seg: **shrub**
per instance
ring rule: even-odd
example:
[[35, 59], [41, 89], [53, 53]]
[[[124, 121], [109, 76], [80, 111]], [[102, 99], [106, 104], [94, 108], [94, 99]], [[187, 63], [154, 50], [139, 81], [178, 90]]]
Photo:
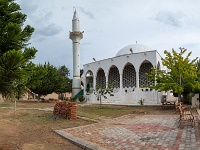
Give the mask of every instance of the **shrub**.
[[85, 99], [85, 97], [83, 96], [81, 96], [78, 98], [80, 102], [83, 102]]
[[70, 100], [70, 102], [75, 102], [77, 100], [73, 97], [71, 97]]

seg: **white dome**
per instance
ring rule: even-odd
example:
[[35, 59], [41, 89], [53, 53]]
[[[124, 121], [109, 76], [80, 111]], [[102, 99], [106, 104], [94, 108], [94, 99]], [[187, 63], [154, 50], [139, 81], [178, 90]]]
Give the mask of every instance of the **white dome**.
[[136, 53], [148, 51], [152, 50], [152, 49], [144, 45], [136, 44], [131, 44], [133, 45], [129, 45], [125, 47], [118, 51], [119, 52], [115, 55], [117, 56], [121, 56], [122, 55]]

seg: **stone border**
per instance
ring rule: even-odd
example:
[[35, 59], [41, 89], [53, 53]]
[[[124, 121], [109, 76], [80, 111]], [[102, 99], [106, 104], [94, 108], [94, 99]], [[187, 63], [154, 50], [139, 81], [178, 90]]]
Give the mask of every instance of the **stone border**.
[[92, 119], [80, 116], [77, 116], [78, 119], [86, 120], [87, 121], [91, 121], [95, 123], [97, 123], [99, 121]]
[[104, 148], [99, 146], [99, 145], [96, 144], [88, 141], [86, 141], [82, 139], [72, 136], [72, 135], [61, 130], [53, 130], [54, 132], [58, 134], [62, 137], [66, 139], [76, 145], [84, 149], [85, 150], [108, 150]]

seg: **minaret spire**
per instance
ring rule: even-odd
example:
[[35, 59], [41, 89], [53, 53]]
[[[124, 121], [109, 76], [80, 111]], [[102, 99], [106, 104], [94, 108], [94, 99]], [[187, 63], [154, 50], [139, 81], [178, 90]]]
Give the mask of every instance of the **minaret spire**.
[[80, 25], [78, 15], [76, 11], [76, 10], [75, 8], [72, 22], [72, 31], [74, 32], [75, 31], [80, 32]]
[[78, 17], [76, 10], [76, 9], [75, 7], [74, 12], [73, 20], [77, 20], [75, 19], [79, 20]]
[[75, 8], [73, 17], [72, 22], [72, 32], [70, 32], [70, 39], [72, 40], [73, 50], [73, 73], [72, 90], [72, 97], [74, 97], [81, 89], [80, 72], [80, 41], [83, 37], [83, 32], [80, 32], [80, 25], [78, 15], [76, 11], [76, 9]]

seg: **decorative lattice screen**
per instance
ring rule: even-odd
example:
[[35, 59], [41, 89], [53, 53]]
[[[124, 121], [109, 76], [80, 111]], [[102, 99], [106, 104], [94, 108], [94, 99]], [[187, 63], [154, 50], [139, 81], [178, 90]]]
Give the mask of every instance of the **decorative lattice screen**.
[[97, 72], [96, 82], [96, 86], [98, 86], [102, 88], [106, 88], [106, 79], [105, 74], [103, 69], [99, 69], [98, 74]]
[[123, 72], [123, 88], [128, 87], [136, 87], [136, 72], [134, 66], [131, 64], [127, 64], [124, 69]]
[[108, 83], [113, 85], [114, 88], [119, 88], [120, 86], [120, 76], [118, 68], [115, 66], [114, 66], [110, 69], [108, 77]]
[[142, 64], [139, 71], [139, 86], [154, 85], [154, 82], [150, 81], [149, 78], [144, 74], [149, 73], [151, 73], [151, 68], [154, 66], [149, 62], [146, 62], [142, 63]]

